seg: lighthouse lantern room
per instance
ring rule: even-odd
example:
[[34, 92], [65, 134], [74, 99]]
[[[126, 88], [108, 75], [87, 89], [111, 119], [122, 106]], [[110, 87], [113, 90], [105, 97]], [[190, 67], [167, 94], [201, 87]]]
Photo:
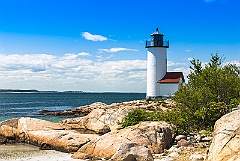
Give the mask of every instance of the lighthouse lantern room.
[[[167, 94], [165, 93], [167, 92], [162, 90], [170, 89], [169, 91], [173, 92], [177, 90], [171, 90], [172, 85], [171, 78], [170, 79], [167, 83], [168, 83], [166, 87], [166, 82], [164, 82], [164, 88], [161, 89], [161, 80], [166, 77], [169, 73], [174, 76], [175, 79], [176, 75], [172, 72], [167, 72], [167, 48], [169, 48], [169, 40], [164, 40], [164, 35], [159, 32], [157, 27], [156, 31], [151, 35], [151, 39], [146, 41], [146, 48], [148, 49], [147, 56], [147, 96], [145, 97], [150, 98], [163, 97], [163, 94]], [[183, 79], [178, 79], [181, 80], [185, 80]], [[182, 74], [180, 74], [181, 76], [182, 78]], [[176, 84], [176, 80], [173, 81], [175, 81]]]
[[165, 36], [159, 32], [157, 27], [156, 30], [152, 35], [151, 33], [151, 39], [146, 41], [146, 48], [156, 47], [160, 47], [169, 48], [169, 40], [165, 41], [164, 41], [163, 37]]

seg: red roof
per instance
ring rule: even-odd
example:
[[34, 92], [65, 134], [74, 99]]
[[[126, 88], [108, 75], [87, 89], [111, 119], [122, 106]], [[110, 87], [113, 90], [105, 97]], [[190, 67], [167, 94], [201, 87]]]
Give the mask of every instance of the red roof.
[[181, 78], [182, 78], [182, 79], [184, 83], [184, 77], [182, 72], [167, 72], [165, 76], [160, 80], [159, 79], [158, 83], [179, 83]]

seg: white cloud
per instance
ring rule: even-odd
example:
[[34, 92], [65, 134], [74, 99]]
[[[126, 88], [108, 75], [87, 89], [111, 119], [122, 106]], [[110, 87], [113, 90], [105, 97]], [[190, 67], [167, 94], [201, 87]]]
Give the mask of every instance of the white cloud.
[[55, 56], [46, 54], [18, 55], [20, 54], [8, 55], [0, 54], [0, 80], [1, 88], [33, 89], [46, 90], [73, 90], [96, 91], [112, 91], [145, 92], [146, 66], [146, 60], [127, 60], [105, 61], [99, 62], [88, 59], [84, 59], [78, 54], [69, 53], [62, 56]]
[[193, 60], [193, 58], [192, 57], [188, 57], [188, 58], [185, 59], [189, 61]]
[[100, 35], [94, 35], [88, 32], [82, 32], [82, 36], [87, 40], [94, 41], [104, 41], [108, 40], [108, 38]]
[[71, 72], [73, 70], [79, 69], [84, 66], [90, 65], [92, 62], [92, 60], [84, 59], [78, 57], [78, 54], [65, 54], [64, 56], [56, 58], [52, 63], [52, 67], [54, 67], [51, 69], [56, 70], [56, 69], [61, 70], [65, 70]]
[[101, 55], [97, 55], [96, 57], [97, 61], [104, 61], [105, 59], [105, 61], [113, 57], [112, 53], [111, 55], [103, 57], [105, 56]]
[[186, 64], [184, 63], [180, 63], [172, 61], [167, 61], [167, 65], [168, 67], [173, 66], [182, 66]]
[[85, 52], [82, 52], [77, 54], [80, 56], [90, 56], [90, 54]]
[[[29, 54], [21, 55], [17, 54], [9, 55], [0, 54], [0, 84], [1, 88], [29, 89], [48, 90], [72, 90], [95, 91], [110, 91], [133, 92], [145, 92], [146, 88], [146, 68], [147, 60], [110, 60], [107, 58], [112, 56], [111, 55], [104, 57], [100, 55], [96, 57], [102, 61], [94, 61], [82, 56], [89, 55], [86, 53], [69, 53], [61, 56], [57, 56], [46, 54]], [[184, 63], [180, 62], [168, 61], [168, 71], [179, 71], [183, 72], [185, 76], [190, 73], [189, 67], [190, 63], [186, 59]], [[230, 63], [235, 64], [240, 67], [240, 62], [238, 60], [226, 62], [226, 64]], [[187, 77], [185, 77], [186, 81]]]
[[101, 55], [97, 55], [96, 57], [98, 61], [100, 61], [104, 60], [103, 56]]
[[22, 55], [15, 54], [11, 55], [6, 55], [0, 54], [0, 68], [1, 70], [5, 70], [12, 71], [20, 69], [23, 70], [29, 70], [34, 72], [43, 71], [47, 69], [50, 65], [50, 63], [55, 57], [55, 56], [44, 54], [38, 54], [32, 55], [28, 54]]
[[135, 49], [123, 48], [111, 48], [109, 49], [99, 49], [99, 53], [104, 52], [108, 52], [113, 53], [121, 51], [139, 51]]
[[238, 67], [240, 68], [240, 61], [238, 60], [234, 60], [229, 62], [224, 63], [224, 65], [230, 64], [234, 64]]
[[66, 54], [62, 57], [59, 59], [64, 60], [72, 60], [77, 58], [79, 56], [73, 53], [68, 53]]

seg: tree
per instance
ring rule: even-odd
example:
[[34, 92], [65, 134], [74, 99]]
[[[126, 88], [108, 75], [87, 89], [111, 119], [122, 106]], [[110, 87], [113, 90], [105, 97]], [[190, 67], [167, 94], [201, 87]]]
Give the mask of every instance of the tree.
[[211, 56], [210, 62], [203, 67], [201, 61], [194, 59], [190, 61], [192, 65], [190, 67], [191, 71], [188, 77], [188, 83], [181, 86], [175, 94], [174, 100], [177, 102], [177, 106], [171, 111], [166, 115], [171, 115], [171, 119], [167, 120], [171, 122], [179, 129], [181, 133], [184, 133], [197, 130], [206, 129], [212, 130], [214, 125], [215, 121], [228, 112], [239, 103], [240, 97], [240, 69], [236, 65], [230, 64], [224, 65], [222, 57], [217, 54]]

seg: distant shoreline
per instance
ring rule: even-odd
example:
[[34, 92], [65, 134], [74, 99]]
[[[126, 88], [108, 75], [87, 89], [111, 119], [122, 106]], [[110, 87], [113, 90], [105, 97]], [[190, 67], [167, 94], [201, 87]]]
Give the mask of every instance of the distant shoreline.
[[87, 92], [79, 91], [65, 91], [61, 92], [57, 91], [39, 91], [34, 89], [32, 90], [26, 90], [12, 89], [0, 89], [0, 93], [85, 93]]
[[92, 92], [76, 91], [41, 91], [33, 89], [28, 90], [14, 89], [0, 89], [0, 93], [146, 93], [144, 92]]

